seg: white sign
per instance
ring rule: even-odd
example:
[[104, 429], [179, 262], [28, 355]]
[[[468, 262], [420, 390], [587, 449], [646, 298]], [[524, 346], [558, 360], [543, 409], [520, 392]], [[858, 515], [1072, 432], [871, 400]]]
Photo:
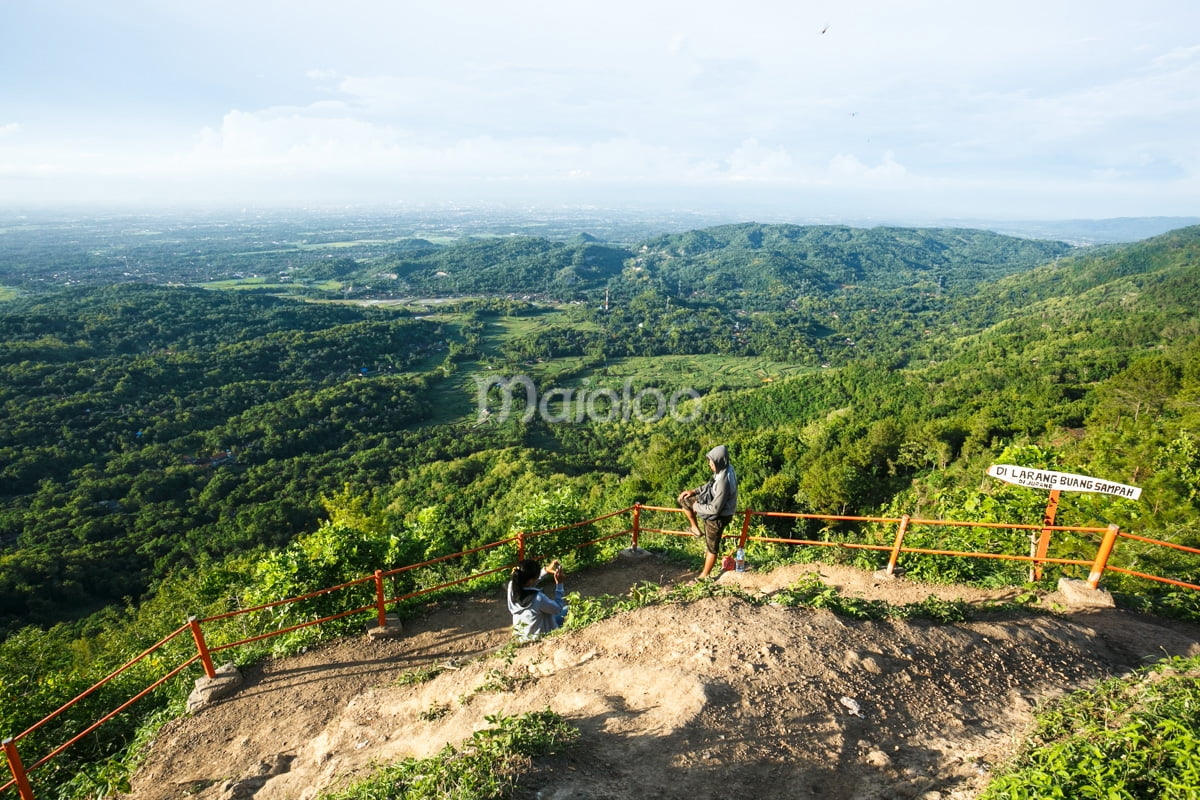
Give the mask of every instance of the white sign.
[[987, 471], [988, 475], [1005, 482], [1039, 489], [1095, 492], [1113, 495], [1133, 500], [1140, 498], [1141, 488], [1129, 485], [1114, 483], [1083, 475], [1067, 473], [1001, 464], [996, 464], [989, 467]]

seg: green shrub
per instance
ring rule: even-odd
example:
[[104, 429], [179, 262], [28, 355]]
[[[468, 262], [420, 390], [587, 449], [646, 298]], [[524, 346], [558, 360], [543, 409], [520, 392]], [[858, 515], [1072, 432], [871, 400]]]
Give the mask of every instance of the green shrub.
[[371, 777], [337, 793], [320, 795], [320, 800], [500, 800], [511, 797], [521, 776], [527, 772], [534, 756], [558, 753], [572, 744], [579, 736], [578, 730], [568, 725], [558, 714], [547, 709], [518, 716], [496, 715], [485, 717], [492, 727], [474, 733], [470, 739], [458, 747], [448, 744], [435, 756], [424, 759], [406, 759], [383, 769]]
[[564, 485], [552, 491], [540, 493], [532, 498], [517, 514], [510, 531], [511, 535], [541, 531], [554, 531], [526, 538], [525, 557], [542, 561], [558, 558], [570, 564], [591, 563], [598, 555], [595, 548], [575, 549], [596, 537], [593, 524], [570, 527], [584, 520], [578, 493], [572, 486]]
[[981, 800], [1040, 800], [1044, 798], [1101, 798], [1108, 800], [1192, 800], [1200, 786], [1200, 657], [1167, 660], [1131, 676], [1109, 680], [1090, 690], [1078, 691], [1050, 702], [1037, 716], [1037, 727], [1020, 751], [980, 795]]

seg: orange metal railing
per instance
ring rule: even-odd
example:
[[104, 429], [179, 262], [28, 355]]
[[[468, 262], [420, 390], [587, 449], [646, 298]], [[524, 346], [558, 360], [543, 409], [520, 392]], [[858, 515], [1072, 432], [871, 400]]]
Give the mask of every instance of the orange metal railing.
[[[389, 570], [381, 570], [346, 583], [295, 597], [199, 619], [195, 617], [55, 711], [16, 736], [3, 740], [3, 749], [12, 778], [0, 787], [0, 795], [15, 787], [21, 800], [35, 800], [28, 775], [198, 661], [208, 677], [216, 677], [212, 654], [304, 628], [371, 611], [375, 613], [380, 628], [386, 625], [386, 607], [511, 569], [512, 563], [388, 598], [384, 588], [385, 578], [499, 547], [516, 545], [516, 561], [525, 557], [526, 544], [532, 538], [592, 524], [627, 514], [631, 515], [631, 527], [575, 545], [579, 549], [628, 536], [636, 550], [644, 533], [688, 537], [688, 532], [643, 526], [642, 512], [682, 513], [678, 508], [636, 504], [630, 507], [572, 525], [524, 533], [468, 550]], [[844, 516], [744, 510], [736, 546], [745, 549], [750, 542], [872, 550], [888, 552], [887, 573], [893, 574], [902, 554], [998, 559], [1044, 564], [1072, 565], [1089, 568], [1088, 584], [1096, 589], [1105, 570], [1198, 591], [1199, 584], [1108, 565], [1119, 537], [1199, 555], [1199, 549], [1119, 531], [1116, 525], [1101, 527], [1056, 526], [919, 519], [904, 515], [897, 517]], [[28, 766], [22, 760], [17, 745], [25, 738], [187, 631], [191, 632], [197, 651], [138, 693]], [[1041, 549], [1034, 556], [943, 550], [904, 546], [905, 535], [916, 526], [946, 526], [977, 527], [1036, 532], [1055, 531], [1102, 535], [1095, 555], [1091, 560], [1046, 557]], [[279, 607], [367, 584], [373, 583], [374, 603], [209, 648], [203, 633], [204, 624]], [[896, 534], [891, 545], [750, 535], [751, 523], [755, 517], [837, 522], [844, 521], [896, 526]]]

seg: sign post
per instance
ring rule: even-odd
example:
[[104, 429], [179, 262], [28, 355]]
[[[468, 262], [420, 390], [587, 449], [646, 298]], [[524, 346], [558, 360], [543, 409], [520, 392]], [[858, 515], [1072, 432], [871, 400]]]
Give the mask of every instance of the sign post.
[[1043, 518], [1043, 527], [1038, 537], [1031, 535], [1031, 552], [1032, 564], [1030, 572], [1030, 580], [1040, 580], [1042, 575], [1042, 562], [1047, 554], [1051, 529], [1054, 523], [1061, 490], [1104, 493], [1133, 500], [1139, 499], [1142, 488], [1107, 481], [1089, 476], [995, 463], [986, 470], [989, 476], [1008, 483], [1032, 488], [1049, 490], [1049, 498]]
[[1055, 489], [1050, 491], [1046, 508], [1043, 519], [1043, 527], [1037, 540], [1036, 548], [1033, 544], [1033, 537], [1031, 533], [1031, 555], [1034, 559], [1031, 565], [1030, 574], [1031, 581], [1039, 581], [1042, 576], [1042, 562], [1046, 556], [1051, 532], [1050, 528], [1054, 523], [1061, 490]]

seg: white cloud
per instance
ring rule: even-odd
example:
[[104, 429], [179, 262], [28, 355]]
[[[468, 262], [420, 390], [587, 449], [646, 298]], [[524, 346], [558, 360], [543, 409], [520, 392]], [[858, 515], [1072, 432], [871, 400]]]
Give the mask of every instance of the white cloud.
[[1176, 47], [1159, 56], [1154, 59], [1155, 66], [1164, 66], [1169, 65], [1175, 62], [1195, 62], [1200, 59], [1200, 45], [1195, 45], [1188, 47]]
[[14, 135], [18, 133], [22, 130], [21, 124], [16, 122], [12, 122], [0, 125], [0, 136]]
[[828, 179], [835, 182], [847, 180], [857, 183], [872, 182], [889, 182], [894, 183], [909, 176], [908, 170], [902, 165], [896, 162], [890, 150], [876, 166], [870, 166], [860, 161], [856, 156], [848, 154], [838, 154], [830, 160], [827, 172]]
[[[257, 171], [267, 169], [337, 168], [367, 163], [391, 146], [393, 136], [388, 129], [346, 116], [316, 113], [311, 110], [274, 109], [257, 113], [234, 111], [226, 114], [219, 129], [207, 129], [202, 132], [197, 147], [181, 159], [181, 163], [198, 165], [202, 168], [236, 168]], [[336, 104], [327, 110], [336, 111]]]
[[219, 128], [205, 131], [192, 151], [159, 167], [201, 179], [220, 175], [247, 180], [339, 178], [356, 185], [467, 185], [479, 181], [494, 186], [530, 186], [568, 183], [578, 186], [687, 186], [713, 189], [734, 184], [781, 188], [810, 186], [885, 187], [894, 190], [908, 183], [921, 183], [888, 151], [872, 161], [849, 153], [836, 153], [826, 162], [798, 163], [787, 147], [748, 138], [723, 155], [711, 153], [691, 140], [658, 145], [633, 136], [616, 136], [588, 143], [552, 136], [499, 136], [484, 134], [439, 140], [400, 126], [370, 122], [351, 116], [352, 106], [332, 103], [304, 108], [285, 108], [226, 114]]
[[[487, 133], [439, 138], [415, 127], [372, 121], [356, 116], [353, 104], [328, 103], [302, 108], [278, 108], [255, 112], [234, 111], [225, 115], [219, 127], [203, 130], [192, 150], [174, 159], [174, 167], [199, 175], [212, 172], [257, 174], [313, 172], [323, 174], [340, 172], [362, 176], [433, 180], [440, 176], [448, 180], [557, 180], [566, 175], [589, 175], [598, 180], [674, 180], [697, 172], [694, 160], [674, 149], [649, 145], [637, 139], [616, 137], [589, 143], [553, 136], [519, 135], [503, 137]], [[397, 93], [364, 88], [362, 96], [372, 96], [375, 106], [395, 100]], [[398, 85], [372, 82], [371, 87]]]
[[753, 138], [747, 140], [733, 152], [729, 160], [729, 178], [738, 181], [765, 181], [784, 182], [794, 177], [794, 166], [792, 158], [784, 147], [765, 147]]

